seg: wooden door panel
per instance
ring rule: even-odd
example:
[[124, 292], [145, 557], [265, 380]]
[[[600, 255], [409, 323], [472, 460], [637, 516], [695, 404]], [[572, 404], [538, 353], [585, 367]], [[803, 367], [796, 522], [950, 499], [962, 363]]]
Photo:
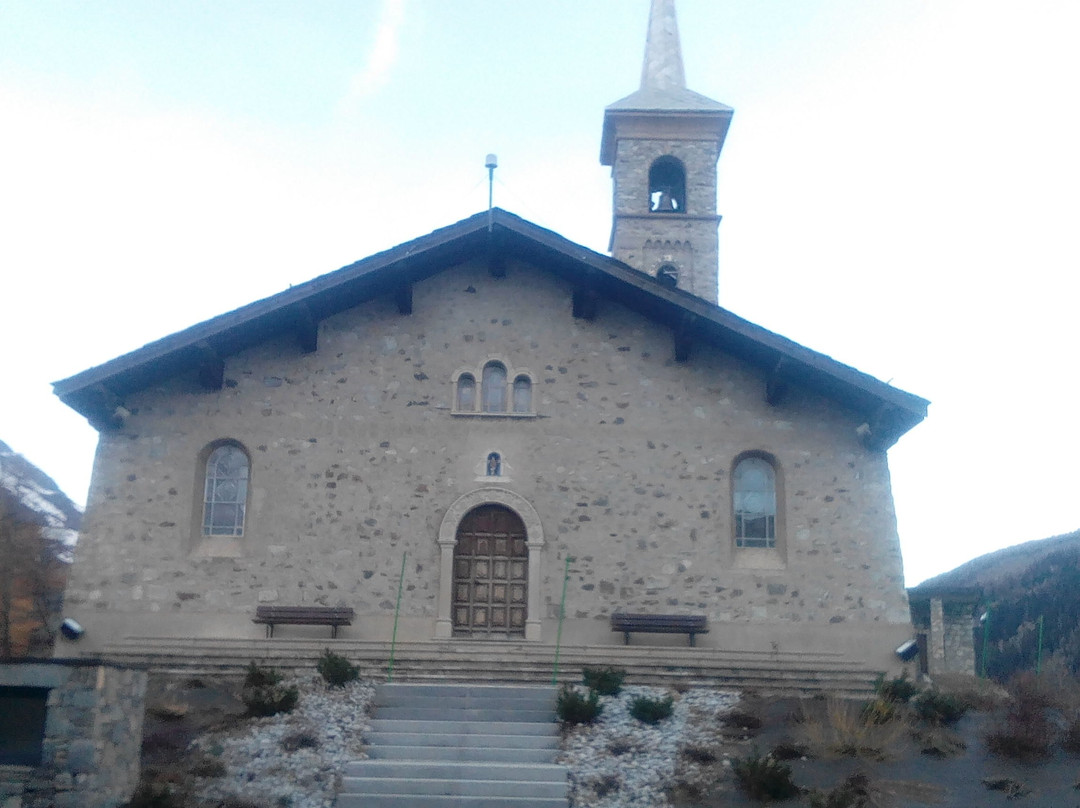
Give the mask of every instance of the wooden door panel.
[[465, 516], [458, 528], [453, 568], [454, 580], [452, 589], [454, 597], [452, 612], [455, 636], [518, 636], [523, 635], [526, 617], [528, 559], [524, 525], [516, 514], [501, 505], [487, 505], [475, 509]]

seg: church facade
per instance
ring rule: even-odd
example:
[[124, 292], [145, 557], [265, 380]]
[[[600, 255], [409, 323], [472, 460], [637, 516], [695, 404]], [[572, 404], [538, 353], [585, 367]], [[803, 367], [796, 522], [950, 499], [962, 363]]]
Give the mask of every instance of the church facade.
[[453, 643], [457, 638], [555, 643], [565, 582], [564, 644], [621, 644], [608, 622], [614, 612], [706, 614], [711, 629], [698, 643], [724, 648], [829, 650], [882, 667], [911, 631], [885, 450], [925, 416], [927, 402], [759, 327], [717, 306], [716, 166], [732, 110], [685, 88], [672, 0], [654, 0], [641, 89], [606, 110], [601, 157], [614, 176], [612, 256], [596, 253], [502, 210], [488, 211], [176, 334], [56, 384], [56, 393], [101, 430], [94, 473], [65, 608], [87, 631], [79, 651], [98, 652], [124, 637], [258, 637], [263, 629], [251, 622], [257, 605], [344, 605], [358, 616], [339, 636], [388, 642], [400, 591], [399, 638]]

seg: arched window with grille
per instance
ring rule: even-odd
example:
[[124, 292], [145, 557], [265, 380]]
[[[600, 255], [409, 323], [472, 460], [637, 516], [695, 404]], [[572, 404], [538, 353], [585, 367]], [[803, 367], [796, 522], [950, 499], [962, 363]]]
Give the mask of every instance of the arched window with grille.
[[489, 362], [483, 367], [482, 382], [482, 410], [486, 413], [496, 413], [507, 412], [507, 374], [505, 366], [498, 362]]
[[762, 456], [752, 455], [738, 460], [733, 473], [733, 505], [736, 548], [774, 548], [776, 544], [777, 489], [775, 467]]
[[206, 460], [202, 535], [243, 537], [245, 522], [250, 462], [245, 451], [237, 444], [227, 443], [216, 447]]

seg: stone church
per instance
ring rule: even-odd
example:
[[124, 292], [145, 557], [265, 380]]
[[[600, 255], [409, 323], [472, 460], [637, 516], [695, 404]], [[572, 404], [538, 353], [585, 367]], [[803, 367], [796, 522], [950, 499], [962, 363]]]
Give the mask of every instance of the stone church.
[[[733, 109], [687, 89], [672, 0], [653, 0], [640, 89], [605, 109], [599, 156], [614, 178], [611, 256], [598, 253], [500, 209], [487, 211], [185, 330], [55, 384], [55, 393], [101, 431], [91, 487], [65, 608], [86, 632], [75, 651], [96, 654], [127, 638], [262, 639], [264, 628], [251, 621], [259, 605], [352, 607], [357, 615], [338, 640], [390, 642], [400, 593], [399, 639], [444, 648], [472, 640], [580, 648], [622, 646], [609, 621], [614, 613], [705, 615], [710, 631], [697, 639], [698, 649], [813, 650], [884, 669], [912, 632], [890, 486], [887, 449], [926, 416], [927, 402], [754, 324], [717, 305], [718, 229], [716, 170]], [[632, 645], [685, 647], [686, 637], [633, 636]], [[298, 625], [275, 635], [317, 638], [321, 649], [328, 631]]]

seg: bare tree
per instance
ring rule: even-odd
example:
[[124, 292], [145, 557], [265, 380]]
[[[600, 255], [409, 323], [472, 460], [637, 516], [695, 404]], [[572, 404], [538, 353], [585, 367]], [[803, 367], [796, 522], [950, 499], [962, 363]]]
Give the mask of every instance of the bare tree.
[[52, 535], [55, 531], [41, 525], [35, 514], [22, 506], [9, 491], [0, 488], [0, 658], [9, 658], [44, 651], [52, 642], [63, 592], [66, 565], [62, 559], [64, 544]]

